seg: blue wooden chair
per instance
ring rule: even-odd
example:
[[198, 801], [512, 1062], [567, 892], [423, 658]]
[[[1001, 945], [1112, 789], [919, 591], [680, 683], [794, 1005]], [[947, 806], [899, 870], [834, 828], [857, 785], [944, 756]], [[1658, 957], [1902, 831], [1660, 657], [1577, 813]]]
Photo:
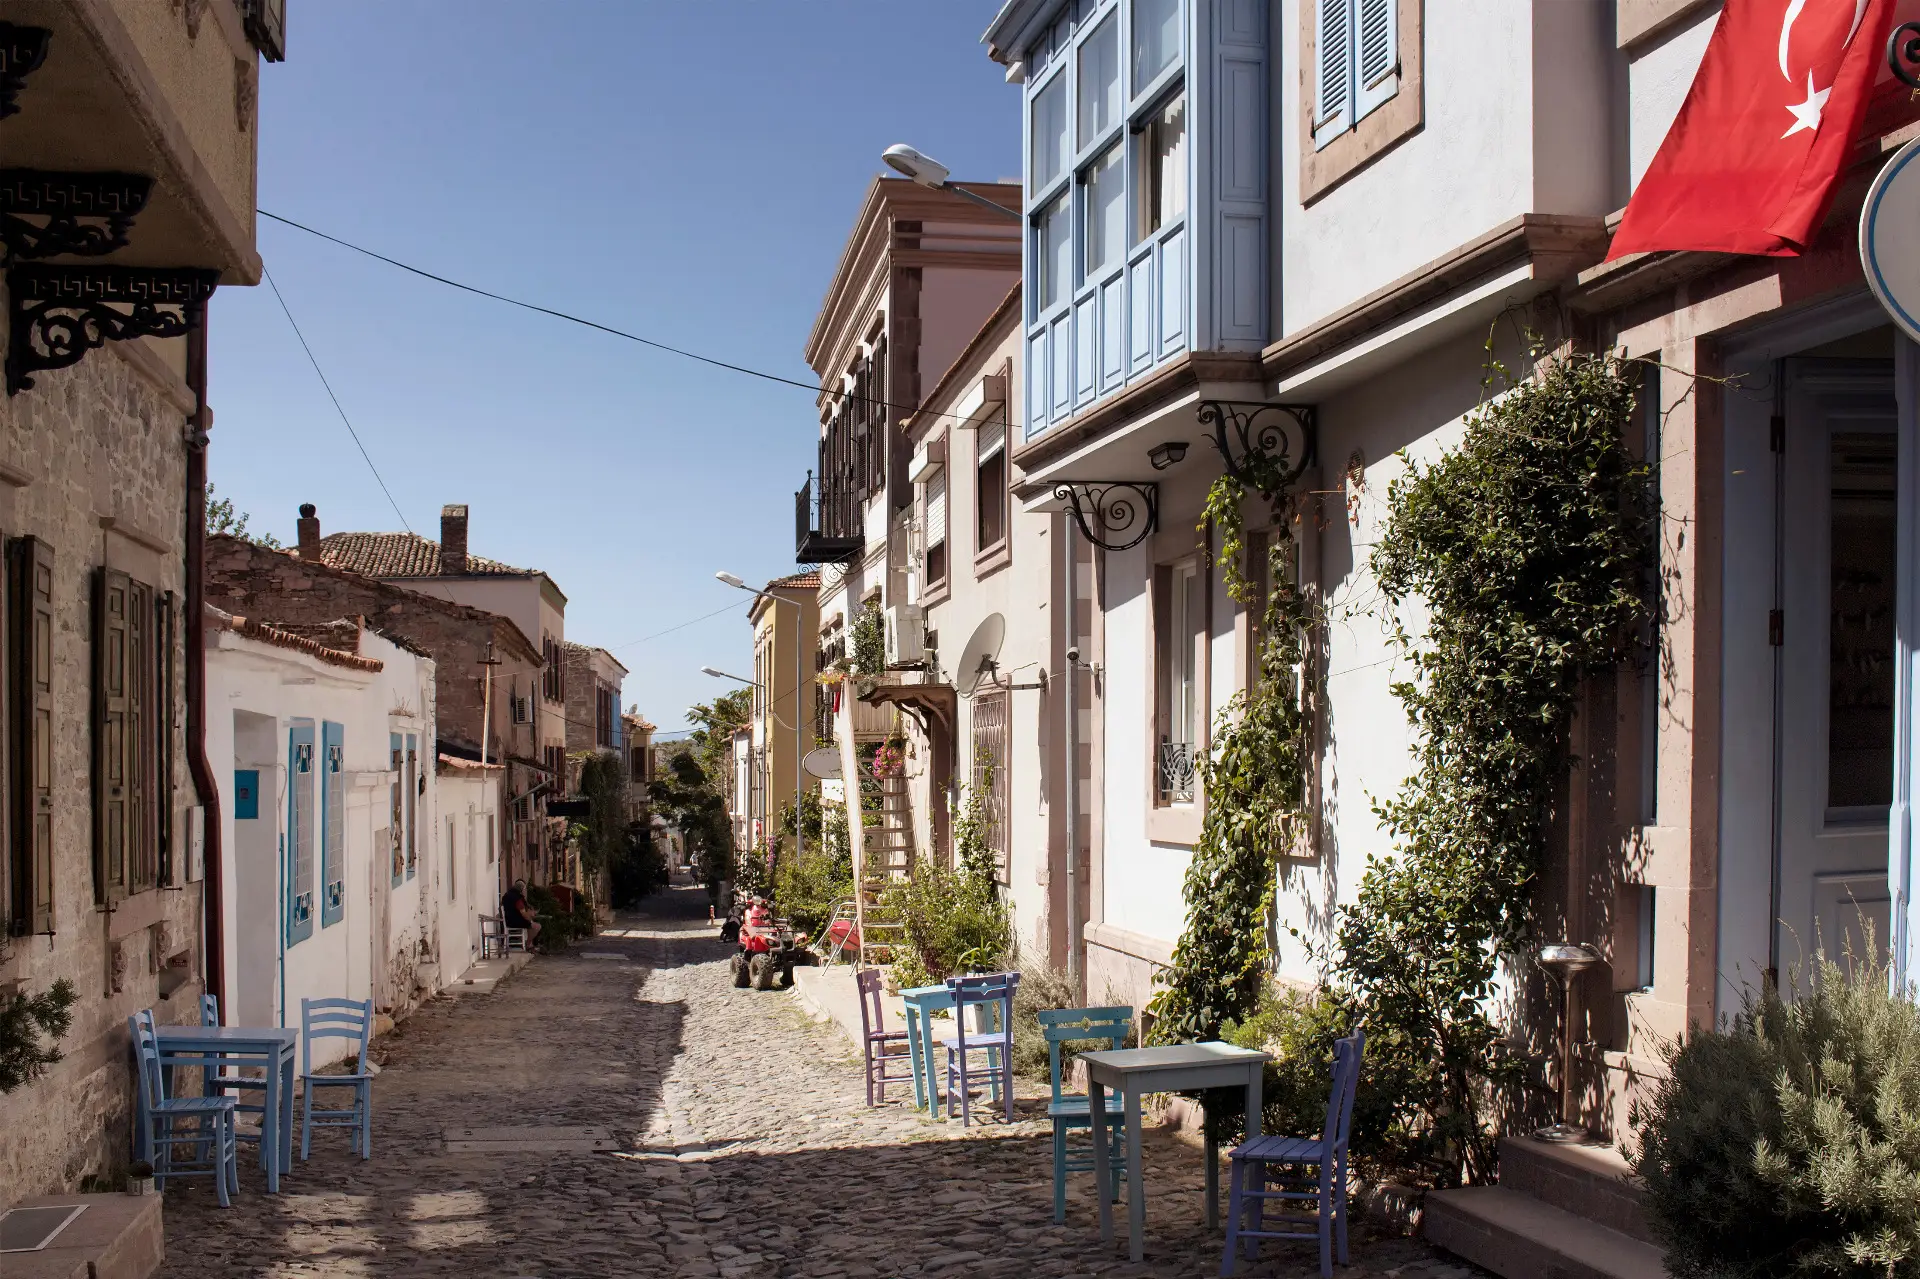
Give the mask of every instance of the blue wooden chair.
[[[1245, 1244], [1249, 1258], [1256, 1258], [1260, 1239], [1319, 1240], [1322, 1279], [1331, 1279], [1335, 1250], [1342, 1265], [1348, 1264], [1348, 1147], [1352, 1114], [1364, 1043], [1364, 1032], [1357, 1026], [1350, 1036], [1336, 1041], [1328, 1106], [1320, 1138], [1262, 1135], [1232, 1150], [1231, 1195], [1221, 1276], [1233, 1276], [1239, 1247]], [[1311, 1229], [1282, 1231], [1265, 1229], [1263, 1206], [1266, 1200], [1315, 1202], [1316, 1214], [1280, 1213], [1281, 1222]], [[1272, 1181], [1280, 1189], [1268, 1189], [1269, 1167], [1279, 1168]], [[1252, 1211], [1252, 1227], [1243, 1225], [1248, 1208]]]
[[[259, 1129], [236, 1129], [236, 1140], [259, 1143], [263, 1140], [266, 1090], [266, 1080], [233, 1073], [210, 1063], [205, 1070], [203, 1092], [209, 1095], [235, 1095], [235, 1114], [254, 1114], [263, 1117]], [[210, 1028], [222, 1025], [217, 996], [205, 992], [201, 998], [201, 1025]], [[258, 1102], [244, 1102], [235, 1094], [256, 1093]]]
[[[1039, 1011], [1037, 1017], [1048, 1045], [1051, 1085], [1048, 1113], [1053, 1129], [1054, 1220], [1065, 1221], [1066, 1179], [1069, 1172], [1093, 1170], [1091, 1145], [1085, 1154], [1070, 1153], [1067, 1134], [1074, 1129], [1091, 1129], [1088, 1099], [1085, 1095], [1063, 1093], [1063, 1045], [1072, 1042], [1095, 1042], [1103, 1049], [1122, 1049], [1133, 1025], [1134, 1009], [1124, 1006]], [[1117, 1199], [1124, 1168], [1123, 1147], [1124, 1127], [1110, 1115], [1107, 1130], [1111, 1146], [1109, 1198]]]
[[[373, 1019], [372, 1000], [359, 1001], [340, 998], [302, 998], [302, 1051], [303, 1112], [301, 1160], [309, 1159], [312, 1133], [314, 1127], [344, 1127], [353, 1130], [352, 1147], [365, 1160], [371, 1157], [371, 1084], [374, 1076], [368, 1072], [367, 1054]], [[312, 1068], [312, 1052], [316, 1039], [341, 1038], [358, 1043], [356, 1063], [351, 1074], [316, 1074]], [[345, 1109], [315, 1109], [315, 1093], [322, 1088], [352, 1088], [353, 1104]]]
[[[220, 1206], [230, 1207], [230, 1192], [238, 1192], [238, 1167], [233, 1098], [225, 1096], [170, 1097], [168, 1093], [151, 1010], [142, 1010], [129, 1017], [140, 1095], [139, 1152], [153, 1164], [156, 1183], [163, 1190], [168, 1177], [213, 1176]], [[193, 1160], [184, 1161], [176, 1146], [193, 1150]]]
[[[1012, 1001], [1021, 976], [1016, 972], [950, 978], [947, 983], [954, 996], [953, 1026], [940, 1034], [938, 1042], [945, 1047], [948, 1117], [958, 1113], [966, 1126], [970, 1125], [971, 1081], [976, 1074], [988, 1085], [993, 1102], [1003, 1102], [1006, 1122], [1013, 1123], [1012, 1036]], [[974, 1063], [975, 1053], [986, 1053], [985, 1066]]]

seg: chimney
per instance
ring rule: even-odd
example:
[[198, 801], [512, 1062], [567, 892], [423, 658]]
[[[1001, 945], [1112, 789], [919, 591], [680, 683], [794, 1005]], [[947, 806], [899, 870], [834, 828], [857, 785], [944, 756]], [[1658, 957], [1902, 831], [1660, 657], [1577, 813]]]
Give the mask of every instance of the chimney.
[[317, 516], [317, 507], [313, 504], [309, 503], [299, 506], [299, 518], [297, 522], [297, 548], [300, 558], [310, 560], [319, 560], [320, 525]]
[[448, 504], [443, 507], [441, 515], [440, 570], [442, 575], [455, 576], [467, 574], [468, 568], [468, 507], [464, 504]]

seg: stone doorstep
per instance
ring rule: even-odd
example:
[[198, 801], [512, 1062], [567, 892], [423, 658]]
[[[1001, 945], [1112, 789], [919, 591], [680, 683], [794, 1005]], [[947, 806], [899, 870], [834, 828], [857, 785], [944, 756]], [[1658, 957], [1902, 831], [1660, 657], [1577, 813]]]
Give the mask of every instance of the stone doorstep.
[[1429, 1242], [1507, 1279], [1665, 1279], [1664, 1257], [1658, 1247], [1503, 1186], [1478, 1186], [1431, 1192], [1425, 1198], [1421, 1233]]
[[0, 1272], [8, 1279], [146, 1279], [157, 1271], [164, 1257], [163, 1198], [159, 1193], [143, 1196], [110, 1193], [39, 1198], [12, 1205], [19, 1208], [85, 1205], [86, 1210], [65, 1227], [49, 1246], [36, 1252], [8, 1253], [0, 1261]]
[[1642, 1204], [1642, 1188], [1623, 1155], [1612, 1145], [1597, 1143], [1561, 1144], [1521, 1136], [1504, 1138], [1500, 1144], [1500, 1185], [1647, 1243], [1654, 1242]]

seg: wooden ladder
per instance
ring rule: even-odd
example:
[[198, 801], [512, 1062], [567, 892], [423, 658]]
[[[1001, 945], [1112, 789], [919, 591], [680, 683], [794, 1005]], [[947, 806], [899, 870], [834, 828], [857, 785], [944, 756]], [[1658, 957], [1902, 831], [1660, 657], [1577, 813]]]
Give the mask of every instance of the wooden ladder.
[[861, 966], [892, 963], [903, 939], [904, 923], [878, 918], [884, 895], [894, 881], [911, 877], [915, 852], [911, 814], [904, 775], [895, 774], [879, 780], [881, 807], [873, 824], [862, 823], [862, 878], [857, 891]]

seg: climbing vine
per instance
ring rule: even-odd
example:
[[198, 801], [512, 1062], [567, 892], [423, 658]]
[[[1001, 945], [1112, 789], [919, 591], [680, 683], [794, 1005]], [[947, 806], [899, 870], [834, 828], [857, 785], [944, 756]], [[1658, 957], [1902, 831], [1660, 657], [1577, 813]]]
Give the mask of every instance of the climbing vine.
[[[1268, 551], [1267, 590], [1259, 633], [1258, 676], [1252, 688], [1232, 698], [1217, 720], [1212, 746], [1196, 763], [1207, 801], [1203, 824], [1182, 884], [1187, 923], [1149, 1010], [1155, 1019], [1151, 1036], [1162, 1043], [1218, 1038], [1226, 1024], [1246, 1019], [1255, 1009], [1272, 962], [1268, 923], [1278, 858], [1301, 837], [1312, 743], [1307, 694], [1313, 683], [1304, 642], [1314, 615], [1295, 578], [1292, 499], [1277, 461], [1258, 453], [1244, 470], [1273, 510], [1275, 527]], [[1262, 605], [1257, 587], [1245, 572], [1245, 484], [1223, 475], [1211, 487], [1201, 526], [1219, 533], [1217, 560], [1231, 598], [1248, 609]]]

